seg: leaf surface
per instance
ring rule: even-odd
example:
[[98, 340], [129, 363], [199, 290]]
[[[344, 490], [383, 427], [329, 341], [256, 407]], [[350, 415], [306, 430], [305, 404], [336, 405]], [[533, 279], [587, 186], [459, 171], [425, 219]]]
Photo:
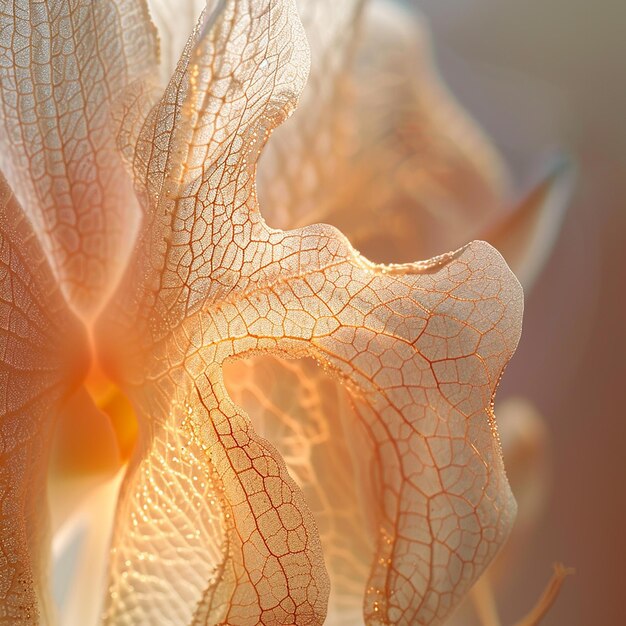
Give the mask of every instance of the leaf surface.
[[53, 616], [45, 583], [48, 563], [46, 482], [47, 466], [54, 422], [63, 400], [79, 382], [86, 368], [85, 355], [86, 340], [81, 326], [67, 308], [31, 226], [4, 179], [0, 177], [0, 348], [2, 355], [0, 368], [0, 624], [36, 624], [40, 618], [47, 621]]
[[[329, 579], [318, 526], [308, 501], [274, 446], [256, 432], [250, 419], [231, 399], [221, 371], [226, 360], [260, 352], [315, 359], [348, 388], [359, 422], [344, 426], [362, 431], [371, 451], [369, 469], [357, 468], [373, 527], [364, 611], [367, 624], [440, 624], [495, 554], [508, 532], [516, 509], [504, 473], [492, 410], [494, 390], [520, 336], [522, 291], [498, 252], [480, 241], [429, 261], [400, 265], [376, 265], [361, 257], [333, 226], [317, 225], [286, 232], [267, 227], [259, 210], [255, 189], [256, 162], [269, 133], [294, 109], [308, 70], [308, 52], [294, 4], [287, 2], [222, 2], [202, 18], [194, 44], [188, 47], [164, 95], [136, 134], [133, 171], [144, 202], [146, 227], [125, 280], [99, 328], [100, 338], [107, 336], [108, 370], [124, 383], [142, 415], [142, 443], [123, 489], [116, 531], [124, 543], [123, 553], [112, 562], [108, 623], [149, 623], [151, 589], [160, 589], [164, 612], [173, 607], [184, 561], [216, 544], [221, 554], [202, 566], [207, 580], [190, 591], [198, 599], [189, 623], [226, 624], [321, 624], [325, 619]], [[170, 513], [157, 495], [166, 488], [187, 493], [183, 506], [197, 515], [223, 516], [223, 535], [200, 531], [205, 547], [197, 546], [195, 538], [180, 537], [189, 550], [177, 549], [168, 564], [146, 569], [145, 555], [156, 550], [163, 533], [154, 531]], [[169, 441], [173, 446], [163, 466], [176, 462], [179, 443], [169, 435], [188, 439], [198, 465], [177, 464], [173, 475], [158, 466]], [[210, 476], [212, 497], [198, 498], [194, 475]]]
[[116, 96], [131, 82], [156, 70], [156, 36], [142, 0], [74, 0], [50, 3], [42, 0], [3, 2], [0, 8], [0, 95], [2, 103], [0, 110], [0, 166], [40, 238], [53, 272], [72, 307], [84, 316], [92, 317], [114, 289], [132, 246], [140, 213], [133, 193], [131, 181], [125, 174], [115, 146], [110, 117]]

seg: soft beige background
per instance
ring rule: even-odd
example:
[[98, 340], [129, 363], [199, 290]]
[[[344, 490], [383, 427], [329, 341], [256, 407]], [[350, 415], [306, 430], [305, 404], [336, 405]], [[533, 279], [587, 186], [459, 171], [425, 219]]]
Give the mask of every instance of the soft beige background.
[[456, 94], [495, 140], [510, 161], [520, 187], [531, 179], [547, 153], [560, 147], [576, 157], [579, 169], [578, 183], [562, 233], [544, 273], [528, 299], [523, 341], [505, 379], [503, 393], [519, 393], [532, 398], [547, 420], [553, 446], [551, 498], [532, 544], [505, 594], [499, 598], [505, 624], [512, 624], [532, 603], [544, 585], [554, 559], [576, 567], [577, 575], [567, 581], [559, 601], [544, 623], [548, 626], [626, 625], [626, 331], [626, 2], [622, 0], [420, 0], [419, 5], [432, 25], [441, 70]]

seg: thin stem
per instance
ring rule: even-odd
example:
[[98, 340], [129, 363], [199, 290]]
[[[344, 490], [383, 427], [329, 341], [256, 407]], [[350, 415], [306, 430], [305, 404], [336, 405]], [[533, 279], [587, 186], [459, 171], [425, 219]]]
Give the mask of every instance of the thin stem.
[[531, 611], [523, 618], [514, 625], [517, 626], [537, 626], [545, 616], [554, 603], [558, 595], [565, 578], [569, 575], [574, 573], [573, 569], [564, 567], [561, 563], [554, 564], [554, 572], [543, 593]]

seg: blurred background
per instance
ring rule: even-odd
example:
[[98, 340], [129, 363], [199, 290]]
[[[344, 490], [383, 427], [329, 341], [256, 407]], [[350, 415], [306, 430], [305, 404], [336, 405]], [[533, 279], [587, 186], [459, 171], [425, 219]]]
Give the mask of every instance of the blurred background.
[[559, 560], [576, 568], [576, 575], [567, 579], [557, 603], [543, 623], [549, 626], [626, 625], [626, 414], [624, 395], [626, 388], [626, 332], [625, 328], [626, 294], [626, 4], [623, 0], [527, 0], [522, 2], [495, 0], [419, 0], [418, 7], [430, 22], [440, 72], [455, 95], [482, 126], [507, 159], [520, 191], [536, 178], [545, 156], [559, 150], [570, 154], [578, 164], [577, 182], [559, 238], [542, 274], [527, 299], [523, 340], [502, 384], [502, 395], [524, 395], [536, 405], [546, 421], [551, 441], [551, 485], [548, 501], [534, 536], [510, 582], [497, 597], [504, 624], [512, 624], [532, 606], [550, 575], [552, 562]]

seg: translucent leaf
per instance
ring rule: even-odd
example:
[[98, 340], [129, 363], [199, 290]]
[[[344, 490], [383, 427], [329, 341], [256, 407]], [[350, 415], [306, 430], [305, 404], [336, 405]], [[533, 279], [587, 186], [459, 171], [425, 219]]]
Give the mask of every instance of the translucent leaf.
[[266, 219], [272, 226], [291, 228], [322, 220], [339, 227], [362, 253], [379, 261], [408, 261], [460, 246], [471, 238], [483, 238], [498, 248], [525, 287], [530, 287], [542, 268], [556, 239], [572, 185], [571, 168], [566, 159], [559, 159], [540, 183], [520, 200], [511, 202], [508, 177], [502, 158], [474, 122], [464, 112], [438, 76], [426, 26], [415, 12], [385, 0], [373, 0], [362, 7], [356, 2], [328, 3], [301, 3], [300, 12], [313, 50], [311, 75], [296, 113], [274, 134], [259, 166], [259, 194]]
[[[273, 445], [256, 432], [250, 419], [229, 397], [221, 368], [227, 359], [262, 352], [315, 359], [346, 385], [359, 418], [345, 427], [366, 434], [369, 467], [356, 467], [363, 505], [370, 513], [372, 555], [364, 596], [364, 614], [368, 624], [439, 624], [489, 563], [508, 533], [516, 510], [503, 469], [492, 409], [494, 390], [519, 338], [522, 308], [521, 289], [497, 251], [480, 241], [429, 261], [402, 265], [375, 265], [361, 257], [335, 228], [319, 225], [285, 232], [268, 228], [259, 212], [254, 183], [257, 158], [268, 135], [294, 108], [308, 70], [308, 50], [294, 4], [286, 2], [224, 2], [203, 17], [195, 45], [189, 45], [167, 90], [139, 131], [132, 172], [145, 204], [145, 229], [126, 278], [97, 328], [109, 373], [122, 384], [140, 411], [141, 441], [123, 488], [117, 522], [118, 549], [112, 563], [108, 623], [153, 623], [156, 596], [161, 618], [233, 625], [322, 623], [326, 613], [328, 575], [317, 525], [308, 501]], [[215, 545], [218, 554], [204, 558], [184, 596], [195, 598], [192, 609], [176, 608], [187, 563], [209, 553]], [[190, 537], [175, 530], [180, 518], [215, 519], [217, 528], [205, 526]], [[177, 546], [166, 563], [146, 564], [146, 557], [165, 541]], [[182, 449], [193, 449], [193, 464], [182, 461]], [[176, 495], [174, 508], [163, 499], [170, 489]], [[194, 476], [205, 475], [203, 492]]]
[[130, 180], [126, 177], [117, 153], [109, 117], [115, 98], [129, 82], [156, 70], [156, 50], [155, 35], [143, 3], [135, 0], [78, 0], [50, 3], [33, 0], [18, 0], [0, 11], [0, 96], [2, 100], [0, 111], [0, 165], [41, 240], [53, 271], [72, 307], [82, 314], [92, 316], [112, 291], [123, 269], [135, 236], [139, 215]]
[[0, 181], [0, 348], [2, 355], [0, 369], [0, 622], [20, 625], [50, 619], [52, 612], [45, 583], [48, 560], [46, 486], [47, 465], [54, 421], [63, 400], [79, 382], [85, 368], [85, 336], [80, 326], [66, 307], [41, 249], [15, 198], [2, 177]]
[[379, 261], [412, 261], [418, 255], [433, 255], [459, 246], [482, 232], [483, 227], [499, 217], [505, 206], [507, 176], [502, 160], [477, 126], [459, 106], [440, 79], [433, 62], [427, 30], [413, 11], [389, 1], [368, 2], [360, 13], [358, 3], [303, 4], [302, 11], [315, 16], [309, 19], [307, 34], [318, 44], [312, 55], [313, 79], [305, 88], [302, 105], [288, 122], [273, 136], [260, 162], [259, 193], [267, 222], [283, 229], [322, 220], [339, 227], [362, 253]]

